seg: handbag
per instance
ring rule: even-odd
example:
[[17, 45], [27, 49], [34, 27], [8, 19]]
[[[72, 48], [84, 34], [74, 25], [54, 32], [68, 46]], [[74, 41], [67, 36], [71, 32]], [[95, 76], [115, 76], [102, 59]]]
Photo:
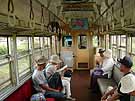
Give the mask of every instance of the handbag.
[[46, 101], [46, 100], [43, 93], [39, 93], [32, 95], [32, 96], [30, 100], [31, 101]]
[[72, 75], [72, 71], [70, 70], [68, 70], [64, 72], [64, 77], [71, 77]]

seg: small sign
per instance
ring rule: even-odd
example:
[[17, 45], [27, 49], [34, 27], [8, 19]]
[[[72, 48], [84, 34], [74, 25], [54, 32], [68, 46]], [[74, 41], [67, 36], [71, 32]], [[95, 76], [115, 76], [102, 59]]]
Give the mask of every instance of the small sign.
[[88, 30], [89, 25], [88, 22], [88, 18], [73, 18], [75, 19], [71, 19], [71, 29], [76, 30]]
[[63, 11], [94, 11], [94, 3], [73, 3], [71, 4], [63, 4]]

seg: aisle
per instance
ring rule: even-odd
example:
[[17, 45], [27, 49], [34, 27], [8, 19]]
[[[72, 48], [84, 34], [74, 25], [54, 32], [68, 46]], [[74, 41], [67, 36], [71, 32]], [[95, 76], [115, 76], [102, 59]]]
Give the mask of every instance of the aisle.
[[88, 89], [89, 85], [89, 71], [75, 71], [73, 74], [72, 80], [71, 83], [72, 87], [71, 85], [72, 91], [73, 98], [74, 96], [77, 100], [78, 101], [100, 101], [100, 93], [98, 94], [94, 94], [90, 92], [92, 91]]

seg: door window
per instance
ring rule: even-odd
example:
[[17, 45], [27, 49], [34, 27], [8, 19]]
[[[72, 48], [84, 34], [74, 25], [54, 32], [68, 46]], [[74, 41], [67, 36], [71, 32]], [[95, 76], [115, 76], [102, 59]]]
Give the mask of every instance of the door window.
[[78, 48], [81, 49], [87, 49], [87, 36], [85, 35], [79, 35], [78, 38]]

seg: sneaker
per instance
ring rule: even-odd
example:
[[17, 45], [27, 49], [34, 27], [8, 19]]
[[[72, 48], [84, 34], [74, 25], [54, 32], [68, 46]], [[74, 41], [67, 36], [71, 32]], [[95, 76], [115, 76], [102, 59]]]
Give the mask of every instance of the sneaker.
[[76, 101], [76, 99], [71, 97], [67, 97], [66, 100]]

